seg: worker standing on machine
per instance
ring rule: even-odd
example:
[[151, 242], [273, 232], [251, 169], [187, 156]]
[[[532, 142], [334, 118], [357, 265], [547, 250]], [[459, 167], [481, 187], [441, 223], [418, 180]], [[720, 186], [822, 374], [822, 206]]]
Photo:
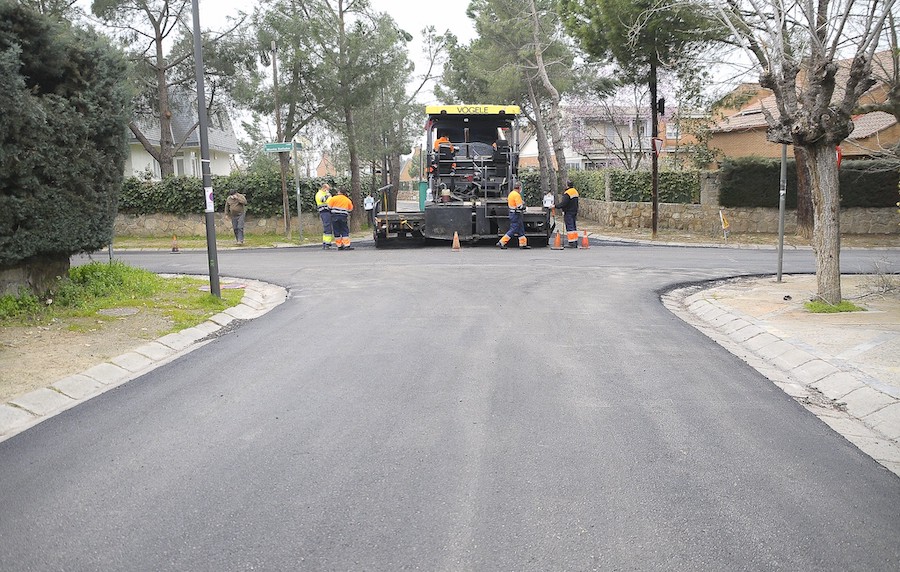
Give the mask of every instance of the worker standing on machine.
[[568, 246], [570, 248], [577, 248], [578, 244], [578, 235], [576, 221], [578, 211], [579, 193], [574, 187], [573, 183], [569, 179], [566, 183], [567, 190], [562, 194], [560, 202], [558, 206], [564, 213], [564, 220], [566, 229]]
[[316, 207], [323, 227], [322, 244], [322, 248], [326, 250], [332, 248], [334, 239], [333, 234], [332, 218], [331, 211], [328, 205], [328, 201], [332, 196], [330, 193], [330, 185], [326, 183], [320, 187], [315, 196]]
[[331, 211], [332, 221], [335, 236], [338, 246], [338, 250], [353, 250], [350, 240], [349, 225], [349, 216], [353, 209], [353, 205], [351, 200], [342, 189], [337, 189], [338, 194], [328, 199], [328, 205]]
[[518, 235], [519, 249], [531, 249], [527, 244], [527, 239], [525, 235], [524, 220], [524, 214], [526, 207], [521, 194], [521, 183], [517, 181], [508, 196], [509, 220], [510, 222], [509, 229], [501, 238], [497, 245], [500, 249], [508, 249], [507, 244], [511, 239], [513, 235]]

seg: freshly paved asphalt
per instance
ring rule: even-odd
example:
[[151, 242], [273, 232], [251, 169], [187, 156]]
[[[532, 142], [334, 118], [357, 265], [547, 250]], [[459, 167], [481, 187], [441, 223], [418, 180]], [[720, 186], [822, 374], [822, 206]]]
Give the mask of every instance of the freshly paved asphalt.
[[[419, 248], [378, 251], [360, 244], [353, 253], [295, 249], [219, 252], [220, 274], [261, 280], [288, 288], [288, 301], [196, 350], [0, 443], [0, 568], [12, 570], [286, 570], [897, 570], [900, 564], [900, 479], [857, 449], [758, 372], [662, 307], [658, 296], [675, 285], [723, 277], [775, 272], [774, 251], [679, 248], [596, 243], [586, 251]], [[159, 272], [204, 273], [208, 267], [204, 252], [122, 254], [127, 261]], [[846, 251], [844, 266], [862, 268], [887, 256], [897, 263], [897, 252]], [[811, 252], [795, 251], [785, 255], [786, 273], [813, 272]]]

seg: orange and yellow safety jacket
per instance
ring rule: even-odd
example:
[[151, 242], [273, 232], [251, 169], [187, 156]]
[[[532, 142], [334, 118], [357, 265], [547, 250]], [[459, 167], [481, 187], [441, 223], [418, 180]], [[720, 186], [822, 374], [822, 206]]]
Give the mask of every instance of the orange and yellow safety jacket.
[[448, 137], [446, 136], [441, 136], [434, 142], [433, 147], [435, 151], [438, 151], [441, 145], [450, 146], [451, 150], [455, 150]]
[[573, 186], [564, 192], [561, 198], [560, 203], [556, 206], [564, 212], [574, 215], [577, 215], [578, 211], [578, 203], [579, 193]]
[[346, 195], [338, 194], [328, 199], [327, 204], [331, 211], [333, 216], [348, 216], [353, 209], [353, 203]]
[[524, 202], [522, 196], [518, 190], [514, 189], [508, 194], [508, 207], [511, 212], [524, 212], [526, 207]]
[[320, 212], [328, 209], [327, 202], [332, 196], [327, 188], [323, 187], [318, 190], [315, 196], [315, 200], [317, 209]]

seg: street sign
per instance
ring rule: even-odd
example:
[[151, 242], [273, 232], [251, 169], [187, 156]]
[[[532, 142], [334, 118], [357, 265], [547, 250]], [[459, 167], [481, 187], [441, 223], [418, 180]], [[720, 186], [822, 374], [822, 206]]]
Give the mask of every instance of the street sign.
[[[265, 143], [264, 148], [265, 152], [275, 153], [282, 152], [291, 152], [294, 147], [292, 142], [275, 142], [273, 143]], [[300, 145], [297, 144], [299, 149]]]

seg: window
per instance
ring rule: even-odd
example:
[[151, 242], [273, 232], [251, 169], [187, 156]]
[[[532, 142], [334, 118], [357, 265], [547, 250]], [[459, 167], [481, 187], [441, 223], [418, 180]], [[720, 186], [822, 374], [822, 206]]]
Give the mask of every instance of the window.
[[665, 136], [666, 139], [680, 139], [680, 132], [678, 123], [674, 122], [666, 123]]

